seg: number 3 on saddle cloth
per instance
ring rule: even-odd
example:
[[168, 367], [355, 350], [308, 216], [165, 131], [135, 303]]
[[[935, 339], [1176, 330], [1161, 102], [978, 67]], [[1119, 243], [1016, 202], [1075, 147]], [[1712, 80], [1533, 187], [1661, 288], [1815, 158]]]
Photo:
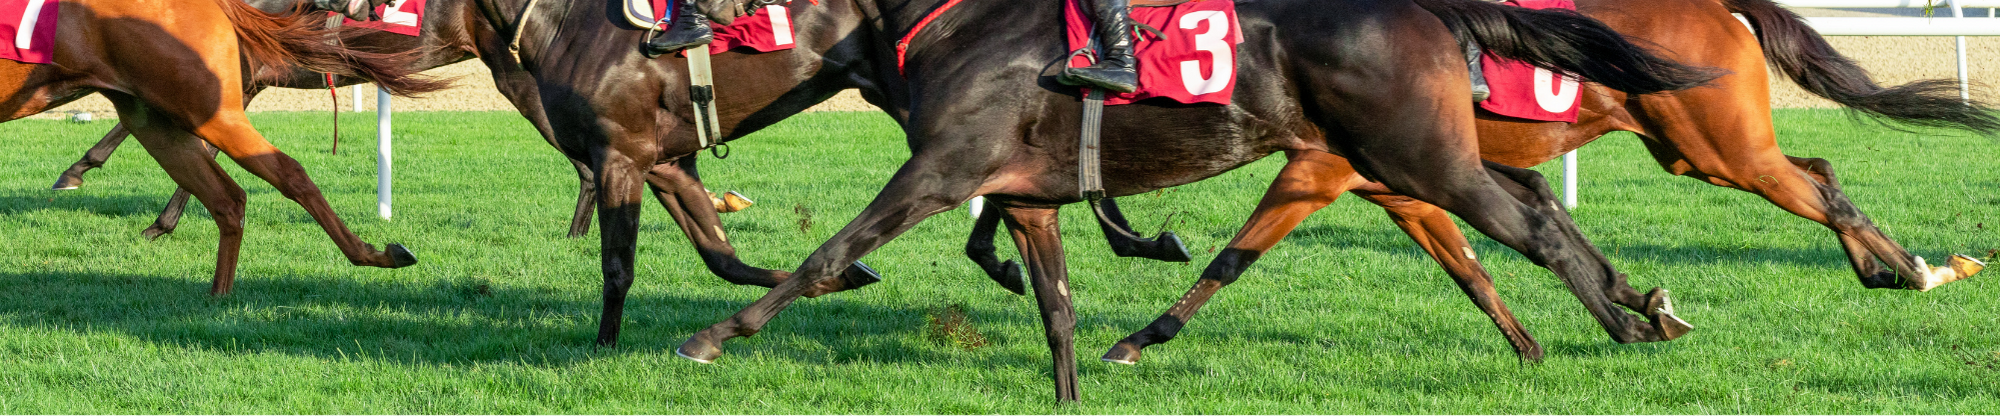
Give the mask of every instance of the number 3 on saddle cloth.
[[46, 64], [52, 62], [57, 19], [58, 0], [0, 0], [0, 36], [4, 36], [6, 46], [0, 47], [0, 58], [34, 64]]
[[[1145, 31], [1138, 35], [1134, 50], [1140, 82], [1140, 89], [1132, 93], [1108, 93], [1104, 105], [1126, 104], [1149, 98], [1167, 98], [1184, 104], [1207, 103], [1228, 105], [1235, 86], [1236, 48], [1243, 40], [1233, 0], [1193, 0], [1175, 4], [1150, 7], [1136, 1], [1130, 13], [1135, 22], [1158, 30], [1158, 35]], [[1069, 50], [1079, 50], [1089, 46], [1093, 34], [1092, 23], [1076, 0], [1066, 0], [1065, 17]], [[1080, 55], [1071, 58], [1069, 65], [1076, 67], [1090, 66], [1090, 58]]]
[[[1479, 103], [1481, 108], [1499, 115], [1539, 121], [1556, 121], [1573, 123], [1577, 121], [1582, 89], [1576, 79], [1517, 61], [1497, 58], [1489, 53], [1481, 57], [1482, 68], [1491, 90], [1489, 99]], [[1535, 9], [1556, 8], [1570, 10], [1576, 10], [1573, 0], [1507, 0], [1508, 4]]]
[[[726, 26], [712, 26], [714, 38], [710, 45], [710, 55], [717, 54], [739, 48], [748, 48], [761, 53], [795, 48], [788, 1], [782, 5], [769, 5], [753, 15], [738, 18]], [[659, 16], [671, 16], [677, 14], [667, 13], [678, 7], [688, 7], [685, 1], [659, 0], [624, 0], [624, 13], [629, 23], [641, 28], [649, 27], [659, 20]], [[662, 28], [670, 22], [662, 22]], [[817, 0], [813, 0], [811, 4], [817, 4]]]

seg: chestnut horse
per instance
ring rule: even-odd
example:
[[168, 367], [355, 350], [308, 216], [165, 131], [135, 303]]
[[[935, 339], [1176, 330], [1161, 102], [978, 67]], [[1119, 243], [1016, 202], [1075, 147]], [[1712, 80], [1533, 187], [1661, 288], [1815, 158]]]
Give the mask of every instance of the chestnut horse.
[[[1861, 68], [1835, 51], [1797, 15], [1768, 0], [1660, 0], [1646, 1], [1578, 0], [1579, 11], [1644, 44], [1654, 45], [1683, 62], [1730, 70], [1710, 87], [1635, 97], [1589, 82], [1577, 123], [1535, 122], [1480, 112], [1478, 124], [1481, 158], [1522, 168], [1546, 162], [1614, 130], [1635, 132], [1667, 172], [1757, 194], [1788, 212], [1824, 225], [1836, 232], [1864, 287], [1925, 290], [1975, 274], [1980, 265], [1966, 256], [1953, 256], [1948, 267], [1930, 267], [1888, 238], [1843, 195], [1827, 160], [1786, 156], [1778, 148], [1770, 115], [1767, 61], [1806, 90], [1864, 113], [1913, 125], [1955, 127], [1988, 135], [2000, 129], [2000, 122], [1980, 104], [1962, 102], [1950, 80], [1927, 80], [1890, 88], [1878, 87]], [[1487, 313], [1523, 360], [1541, 360], [1543, 350], [1506, 308], [1461, 232], [1441, 208], [1409, 197], [1360, 176], [1346, 158], [1326, 152], [1294, 151], [1251, 217], [1225, 249], [1208, 265], [1195, 285], [1160, 318], [1115, 344], [1102, 360], [1130, 364], [1140, 359], [1142, 348], [1170, 340], [1211, 296], [1230, 283], [1309, 215], [1350, 191], [1385, 208], [1395, 223], [1438, 262], [1482, 311]], [[1757, 29], [1754, 35], [1730, 14], [1739, 12]], [[1601, 321], [1619, 342], [1618, 326]]]
[[244, 116], [241, 103], [246, 55], [252, 67], [295, 67], [374, 79], [395, 91], [418, 92], [439, 88], [444, 84], [409, 77], [397, 56], [348, 51], [325, 42], [326, 30], [297, 13], [276, 17], [249, 7], [236, 0], [168, 0], [161, 2], [82, 0], [61, 2], [53, 65], [0, 61], [0, 91], [10, 92], [4, 108], [7, 120], [33, 115], [95, 92], [107, 96], [144, 146], [178, 184], [194, 192], [212, 214], [221, 235], [211, 294], [228, 294], [233, 282], [241, 243], [245, 194], [204, 151], [204, 140], [302, 206], [318, 222], [352, 264], [390, 268], [408, 266], [416, 261], [407, 249], [391, 244], [386, 252], [365, 243], [347, 229], [300, 166], [261, 137]]
[[[1606, 320], [1621, 324], [1620, 340], [1661, 341], [1683, 334], [1687, 327], [1664, 310], [1664, 293], [1640, 294], [1580, 235], [1533, 172], [1479, 161], [1465, 60], [1449, 28], [1467, 31], [1499, 55], [1523, 59], [1642, 93], [1684, 88], [1710, 79], [1705, 72], [1654, 58], [1600, 24], [1571, 13], [1526, 10], [1469, 0], [1363, 0], [1347, 1], [1275, 0], [1237, 3], [1244, 42], [1232, 57], [1239, 71], [1233, 103], [1225, 106], [1162, 105], [1151, 102], [1105, 108], [1102, 170], [1109, 195], [1128, 195], [1208, 178], [1276, 152], [1319, 151], [1343, 155], [1390, 188], [1438, 204], [1559, 275]], [[877, 80], [908, 113], [904, 127], [913, 154], [862, 213], [804, 261], [790, 279], [730, 318], [695, 334], [675, 352], [703, 363], [719, 358], [725, 340], [754, 334], [791, 302], [922, 220], [982, 194], [1001, 207], [1018, 248], [1025, 254], [1053, 359], [1057, 399], [1070, 402], [1079, 396], [1072, 338], [1074, 319], [1055, 214], [1061, 205], [1080, 201], [1076, 167], [1080, 104], [1073, 89], [1057, 85], [1050, 67], [1064, 59], [1060, 2], [992, 0], [854, 0], [867, 20], [852, 39], [877, 57]], [[551, 72], [604, 76], [599, 67], [549, 61]], [[603, 165], [634, 171], [652, 160], [607, 156]], [[600, 192], [636, 192], [636, 184], [614, 184], [600, 176]], [[599, 39], [572, 37], [558, 41], [579, 49]], [[601, 213], [631, 204], [600, 198]], [[1624, 305], [1644, 317], [1610, 309]]]

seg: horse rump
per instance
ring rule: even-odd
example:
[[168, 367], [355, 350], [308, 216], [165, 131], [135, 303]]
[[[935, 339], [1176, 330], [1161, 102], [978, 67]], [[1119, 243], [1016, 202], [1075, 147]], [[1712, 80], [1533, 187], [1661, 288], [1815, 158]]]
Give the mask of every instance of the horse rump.
[[1650, 53], [1602, 23], [1570, 10], [1550, 9], [1536, 10], [1475, 0], [1414, 0], [1416, 4], [1440, 18], [1453, 34], [1462, 41], [1476, 41], [1490, 53], [1571, 75], [1621, 91], [1636, 94], [1645, 94], [1686, 89], [1706, 84], [1725, 73], [1718, 69], [1685, 65]]
[[[449, 88], [451, 81], [416, 75], [422, 70], [412, 64], [424, 55], [421, 50], [386, 53], [348, 49], [339, 28], [328, 28], [317, 17], [324, 15], [312, 11], [309, 4], [302, 4], [284, 14], [273, 14], [254, 8], [239, 0], [216, 0], [234, 26], [243, 55], [251, 62], [251, 67], [281, 73], [294, 68], [315, 72], [367, 79], [396, 95], [407, 96]], [[351, 37], [359, 33], [345, 35]]]

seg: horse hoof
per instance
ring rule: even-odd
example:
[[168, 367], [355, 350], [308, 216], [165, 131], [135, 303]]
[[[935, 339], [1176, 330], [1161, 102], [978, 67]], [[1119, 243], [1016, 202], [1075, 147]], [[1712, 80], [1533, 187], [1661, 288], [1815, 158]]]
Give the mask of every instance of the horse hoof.
[[1160, 247], [1170, 247], [1165, 249], [1156, 250], [1157, 257], [1150, 257], [1156, 260], [1171, 262], [1191, 262], [1191, 255], [1181, 240], [1177, 235], [1172, 232], [1164, 232], [1154, 239]]
[[1654, 288], [1648, 295], [1647, 314], [1661, 337], [1661, 341], [1669, 341], [1679, 338], [1692, 330], [1692, 325], [1674, 315], [1674, 309], [1671, 303], [1668, 290], [1661, 288]]
[[676, 349], [675, 354], [680, 357], [704, 364], [709, 364], [722, 355], [722, 350], [715, 344], [697, 334]]
[[66, 177], [59, 180], [52, 188], [52, 190], [75, 190], [80, 188], [81, 181], [69, 181]]
[[1942, 267], [1931, 267], [1923, 257], [1914, 257], [1916, 271], [1921, 275], [1909, 280], [1909, 288], [1922, 292], [1926, 292], [1937, 287], [1966, 278], [1981, 271], [1985, 266], [1983, 262], [1961, 255], [1954, 255], [1947, 260], [1947, 265]]
[[1141, 358], [1141, 349], [1125, 342], [1121, 342], [1114, 345], [1101, 359], [1101, 361], [1119, 364], [1130, 365], [1136, 365], [1137, 361]]
[[157, 224], [156, 224], [142, 230], [142, 235], [149, 241], [154, 240], [161, 236], [173, 232], [170, 228], [163, 227]]
[[855, 261], [852, 266], [843, 272], [841, 279], [844, 283], [847, 291], [875, 283], [882, 281], [880, 274], [860, 261]]
[[416, 264], [418, 261], [412, 252], [400, 244], [389, 244], [386, 251], [391, 257], [393, 264], [387, 268], [401, 268]]
[[1026, 295], [1026, 281], [1020, 263], [1015, 260], [1008, 260], [1000, 266], [1000, 271], [996, 274], [989, 276], [992, 278], [1004, 288], [1016, 295]]
[[736, 191], [729, 191], [717, 196], [712, 196], [719, 213], [728, 213], [737, 212], [747, 208], [753, 205], [754, 201]]

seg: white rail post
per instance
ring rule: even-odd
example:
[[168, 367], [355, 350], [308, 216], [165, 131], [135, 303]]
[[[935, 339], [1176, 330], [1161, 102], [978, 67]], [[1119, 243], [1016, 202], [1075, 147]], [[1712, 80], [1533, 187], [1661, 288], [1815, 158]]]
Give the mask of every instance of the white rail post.
[[1577, 171], [1578, 159], [1577, 150], [1572, 150], [1562, 156], [1563, 168], [1563, 203], [1565, 208], [1574, 209], [1579, 205], [1578, 200], [1578, 175]]
[[[1969, 102], [1970, 97], [1969, 92], [1969, 75], [1967, 59], [1967, 46], [1965, 36], [1956, 36], [1957, 60], [1957, 64], [1958, 74], [1961, 86], [1961, 100]], [[1962, 4], [1964, 0], [1951, 0], [1953, 14], [1955, 19], [1963, 19], [1964, 17]]]
[[378, 214], [385, 220], [390, 219], [392, 213], [391, 208], [392, 196], [391, 192], [392, 174], [391, 148], [392, 140], [391, 100], [390, 95], [385, 89], [377, 88], [378, 149]]
[[360, 112], [364, 110], [362, 98], [365, 96], [365, 90], [362, 85], [353, 85], [351, 97], [353, 112]]

